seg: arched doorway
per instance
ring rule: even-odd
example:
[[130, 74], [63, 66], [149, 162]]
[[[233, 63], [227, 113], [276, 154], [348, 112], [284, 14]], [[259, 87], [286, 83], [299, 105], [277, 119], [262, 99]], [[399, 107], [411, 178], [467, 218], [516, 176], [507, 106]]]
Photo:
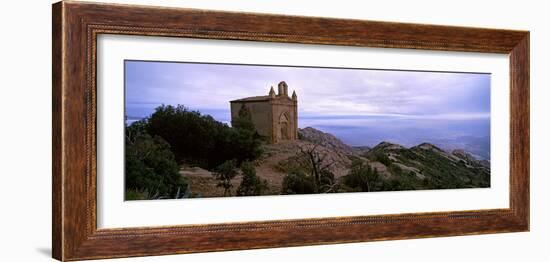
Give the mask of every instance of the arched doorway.
[[287, 112], [284, 112], [280, 115], [278, 125], [279, 126], [278, 131], [278, 140], [289, 140], [290, 136], [290, 129], [289, 131], [290, 126], [289, 117]]

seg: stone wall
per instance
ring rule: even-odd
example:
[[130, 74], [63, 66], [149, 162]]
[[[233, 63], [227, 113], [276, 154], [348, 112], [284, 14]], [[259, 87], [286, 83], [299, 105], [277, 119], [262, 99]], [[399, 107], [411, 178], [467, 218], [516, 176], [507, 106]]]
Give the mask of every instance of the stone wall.
[[267, 138], [272, 138], [272, 121], [271, 112], [272, 108], [269, 101], [261, 101], [257, 102], [253, 102], [235, 102], [231, 103], [231, 118], [234, 119], [239, 116], [239, 112], [243, 104], [247, 106], [250, 111], [251, 115], [251, 119], [258, 133], [259, 134]]

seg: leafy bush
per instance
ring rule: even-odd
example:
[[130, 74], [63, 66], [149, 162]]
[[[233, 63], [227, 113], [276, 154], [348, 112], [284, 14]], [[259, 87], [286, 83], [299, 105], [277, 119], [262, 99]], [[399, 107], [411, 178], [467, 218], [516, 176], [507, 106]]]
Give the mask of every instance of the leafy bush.
[[352, 163], [352, 167], [348, 175], [343, 177], [343, 181], [344, 185], [350, 188], [354, 191], [359, 192], [380, 191], [382, 188], [383, 182], [378, 173], [376, 169], [372, 169], [369, 165], [360, 160], [354, 160]]
[[253, 163], [249, 162], [244, 162], [241, 166], [242, 175], [243, 177], [240, 185], [237, 190], [237, 196], [257, 196], [262, 194], [268, 187], [267, 181], [260, 178], [256, 175], [256, 171]]
[[139, 121], [126, 128], [125, 155], [125, 176], [126, 200], [141, 199], [172, 198], [178, 198], [186, 192], [188, 186], [186, 180], [178, 174], [179, 168], [173, 154], [170, 150], [170, 146], [165, 140], [158, 136], [151, 137], [145, 130], [145, 122]]
[[308, 176], [304, 173], [300, 171], [294, 171], [286, 175], [283, 179], [282, 190], [282, 194], [310, 194], [315, 193], [315, 187], [314, 182], [311, 176]]
[[333, 173], [328, 170], [325, 169], [320, 172], [321, 173], [320, 178], [319, 184], [319, 188], [318, 192], [321, 193], [334, 193], [338, 192], [339, 188], [339, 185], [336, 180]]
[[212, 174], [218, 182], [217, 187], [221, 187], [224, 188], [224, 196], [230, 196], [231, 194], [230, 190], [233, 186], [231, 182], [232, 179], [238, 174], [236, 170], [236, 161], [234, 160], [228, 160], [230, 161], [226, 161], [214, 169], [214, 171]]
[[381, 191], [393, 191], [410, 190], [410, 185], [406, 182], [405, 182], [402, 180], [393, 178], [382, 182], [384, 183], [382, 183], [380, 190]]
[[148, 199], [148, 196], [142, 191], [141, 191], [134, 189], [126, 189], [125, 192], [125, 200], [143, 200]]
[[374, 160], [379, 162], [385, 165], [386, 166], [390, 166], [392, 163], [391, 159], [384, 153], [380, 152], [378, 152], [374, 154]]

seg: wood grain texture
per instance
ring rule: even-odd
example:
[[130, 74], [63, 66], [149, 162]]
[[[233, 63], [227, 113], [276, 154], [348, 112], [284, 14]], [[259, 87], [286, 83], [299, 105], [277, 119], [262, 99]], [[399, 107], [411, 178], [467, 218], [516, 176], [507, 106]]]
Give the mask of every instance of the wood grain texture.
[[61, 126], [62, 120], [62, 113], [61, 105], [62, 97], [61, 93], [62, 87], [61, 82], [62, 70], [62, 42], [63, 44], [61, 29], [62, 28], [61, 5], [54, 5], [52, 9], [52, 63], [52, 153], [52, 205], [52, 256], [57, 258], [62, 256], [62, 231], [63, 215], [61, 211], [63, 202], [62, 197], [63, 193], [62, 186], [62, 176], [61, 165], [62, 159], [61, 152], [62, 130]]
[[510, 102], [511, 106], [510, 111], [510, 160], [510, 172], [511, 196], [510, 200], [511, 209], [515, 210], [517, 217], [522, 219], [522, 221], [529, 229], [529, 218], [530, 206], [529, 202], [530, 190], [529, 167], [530, 127], [529, 90], [530, 80], [529, 33], [526, 33], [525, 37], [517, 44], [510, 54]]
[[[529, 230], [529, 32], [519, 31], [351, 20], [225, 12], [185, 9], [72, 2], [60, 2], [53, 5], [53, 42], [52, 49], [53, 75], [52, 109], [53, 197], [53, 257], [60, 260], [74, 260], [228, 250], [368, 241], [523, 231]], [[489, 210], [327, 218], [240, 223], [192, 225], [140, 228], [96, 229], [96, 44], [98, 34], [117, 34], [298, 43], [433, 50], [501, 53], [510, 54], [511, 117], [510, 126], [510, 208]]]

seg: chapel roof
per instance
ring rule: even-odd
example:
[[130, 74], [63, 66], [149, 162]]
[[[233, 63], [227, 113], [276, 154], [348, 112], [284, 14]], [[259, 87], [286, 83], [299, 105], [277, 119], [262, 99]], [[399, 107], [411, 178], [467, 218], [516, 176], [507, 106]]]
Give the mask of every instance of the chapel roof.
[[245, 102], [262, 101], [267, 101], [271, 99], [271, 97], [267, 95], [265, 96], [255, 96], [238, 99], [230, 101], [231, 102]]

